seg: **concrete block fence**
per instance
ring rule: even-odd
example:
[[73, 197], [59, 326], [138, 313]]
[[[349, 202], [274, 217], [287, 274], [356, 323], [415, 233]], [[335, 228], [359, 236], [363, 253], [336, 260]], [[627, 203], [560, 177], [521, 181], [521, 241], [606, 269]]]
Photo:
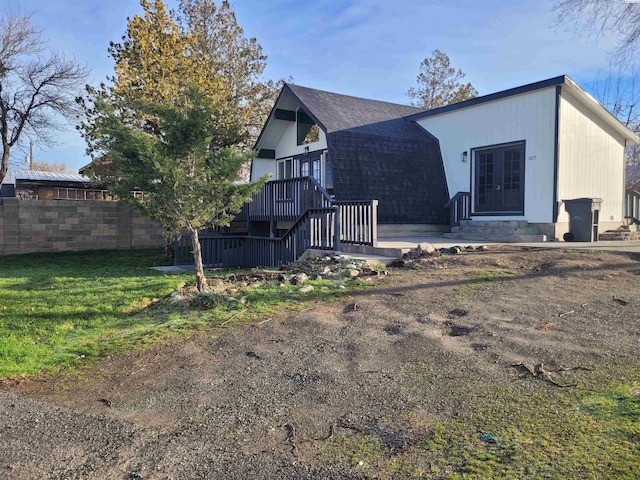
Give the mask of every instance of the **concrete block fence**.
[[0, 204], [0, 255], [6, 255], [40, 252], [70, 251], [104, 249], [135, 249], [161, 247], [166, 244], [159, 224], [150, 221], [123, 203], [112, 201], [24, 200], [15, 198], [4, 198]]

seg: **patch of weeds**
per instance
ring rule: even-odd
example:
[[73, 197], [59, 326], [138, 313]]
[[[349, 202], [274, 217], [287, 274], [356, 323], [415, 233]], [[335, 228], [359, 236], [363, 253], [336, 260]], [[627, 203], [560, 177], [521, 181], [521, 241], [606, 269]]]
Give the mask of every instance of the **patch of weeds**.
[[488, 270], [483, 272], [477, 273], [473, 278], [473, 283], [479, 284], [488, 281], [494, 280], [504, 276], [503, 272], [492, 270]]
[[345, 464], [351, 467], [358, 467], [367, 470], [373, 469], [375, 472], [375, 467], [380, 459], [384, 457], [385, 452], [379, 437], [372, 433], [367, 435], [342, 436], [338, 435], [330, 439], [325, 447], [324, 456], [333, 462]]
[[576, 409], [589, 415], [602, 425], [602, 434], [612, 438], [616, 438], [620, 441], [628, 441], [633, 443], [640, 444], [640, 384], [636, 383], [620, 384], [601, 392], [586, 396], [577, 403]]
[[225, 300], [221, 295], [214, 293], [197, 293], [191, 298], [189, 302], [190, 306], [196, 308], [209, 309], [214, 308], [222, 304]]
[[349, 469], [356, 475], [364, 475], [367, 479], [370, 475], [375, 478], [392, 480], [423, 478], [429, 472], [435, 472], [428, 463], [423, 461], [424, 453], [420, 447], [430, 431], [425, 424], [424, 412], [412, 412], [389, 420], [376, 419], [361, 431], [350, 436], [335, 436], [326, 442], [322, 456], [325, 460], [340, 464]]
[[448, 478], [614, 478], [631, 479], [640, 477], [640, 457], [637, 452], [640, 435], [640, 401], [637, 381], [592, 391], [542, 388], [538, 393], [526, 396], [514, 389], [498, 392], [494, 390], [489, 403], [479, 401], [473, 412], [466, 412], [452, 419], [440, 422], [432, 427], [430, 438], [419, 446], [426, 460], [440, 472], [449, 472]]

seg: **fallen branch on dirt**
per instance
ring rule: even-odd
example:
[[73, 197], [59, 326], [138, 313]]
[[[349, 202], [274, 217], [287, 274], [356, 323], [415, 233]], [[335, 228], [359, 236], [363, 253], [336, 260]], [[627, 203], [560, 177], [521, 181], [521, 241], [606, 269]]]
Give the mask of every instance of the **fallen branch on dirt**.
[[614, 301], [623, 306], [625, 306], [629, 305], [629, 301], [627, 301], [621, 298], [616, 298], [614, 294], [613, 297], [612, 295]]
[[328, 436], [321, 438], [313, 439], [316, 441], [327, 441], [333, 437], [335, 433], [335, 428], [342, 428], [354, 431], [360, 433], [365, 433], [362, 429], [352, 424], [346, 422], [342, 419], [340, 419], [335, 423], [331, 425], [330, 424]]
[[269, 318], [257, 323], [256, 325], [261, 325], [270, 321], [274, 318], [272, 317]]
[[294, 456], [298, 456], [297, 452], [298, 448], [293, 438], [294, 437], [296, 433], [295, 428], [292, 424], [286, 423], [279, 426], [282, 428], [286, 428], [287, 430], [287, 436], [285, 440], [287, 442], [291, 445], [291, 452]]
[[541, 324], [540, 324], [537, 329], [540, 330], [548, 331], [552, 329], [552, 328], [556, 326], [556, 324], [552, 322], [545, 322]]
[[562, 317], [575, 313], [575, 310], [572, 310], [558, 314], [557, 314], [554, 316], [561, 317]]
[[560, 372], [578, 370], [591, 371], [595, 370], [593, 368], [589, 367], [579, 366], [575, 366], [577, 367], [560, 367], [556, 369], [550, 370], [552, 369], [547, 369], [547, 371], [552, 372]]
[[233, 320], [235, 318], [248, 310], [248, 309], [244, 308], [246, 309], [241, 310], [230, 317], [225, 321], [220, 324], [220, 326], [226, 325], [227, 324]]
[[300, 316], [303, 313], [307, 311], [315, 309], [319, 304], [320, 303], [316, 303], [311, 307], [309, 307], [298, 311], [296, 315], [296, 317]]
[[[540, 378], [556, 386], [563, 388], [574, 387], [578, 384], [562, 384], [554, 380], [550, 375], [548, 370], [545, 370], [543, 363], [536, 364], [532, 367], [527, 365], [522, 362], [510, 365], [513, 367], [526, 369], [532, 376], [536, 378]], [[559, 369], [555, 371], [563, 371]], [[574, 368], [578, 369], [579, 367]]]

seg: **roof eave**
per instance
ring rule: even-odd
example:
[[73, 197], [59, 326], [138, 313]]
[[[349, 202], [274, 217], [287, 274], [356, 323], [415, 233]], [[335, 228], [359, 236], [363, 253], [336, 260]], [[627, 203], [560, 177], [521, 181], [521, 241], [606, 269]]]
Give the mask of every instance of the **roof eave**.
[[587, 107], [591, 111], [625, 139], [629, 143], [634, 145], [640, 143], [640, 138], [617, 118], [597, 101], [593, 96], [588, 93], [569, 77], [565, 75], [565, 81], [563, 85]]
[[289, 93], [295, 98], [299, 105], [304, 111], [324, 132], [326, 134], [328, 133], [326, 127], [318, 119], [314, 114], [304, 103], [289, 85], [285, 83], [278, 96], [275, 102], [256, 142], [254, 146], [254, 150], [259, 150], [260, 143], [269, 125], [274, 119], [275, 112], [280, 101], [285, 93]]
[[565, 74], [560, 76], [551, 78], [537, 82], [482, 96], [456, 103], [418, 113], [405, 117], [410, 120], [416, 121], [421, 119], [462, 109], [518, 95], [563, 84], [568, 77]]
[[270, 112], [254, 145], [253, 150], [258, 150], [260, 142], [267, 128], [273, 117], [278, 104], [284, 93], [285, 89], [288, 86], [285, 84], [281, 90]]
[[284, 88], [294, 96], [299, 103], [300, 106], [304, 111], [318, 126], [320, 128], [327, 134], [327, 129], [323, 123], [317, 118], [310, 108], [306, 105], [289, 85], [286, 83]]

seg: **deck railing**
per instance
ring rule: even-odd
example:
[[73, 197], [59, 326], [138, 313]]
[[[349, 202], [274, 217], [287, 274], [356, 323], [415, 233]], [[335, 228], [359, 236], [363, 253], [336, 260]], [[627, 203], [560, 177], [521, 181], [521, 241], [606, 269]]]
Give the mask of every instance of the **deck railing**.
[[450, 211], [450, 226], [453, 227], [458, 226], [462, 220], [466, 220], [470, 218], [471, 212], [471, 194], [468, 192], [459, 192], [446, 203], [444, 208], [449, 207]]
[[301, 177], [289, 179], [270, 181], [265, 184], [262, 189], [253, 195], [251, 201], [247, 203], [236, 217], [235, 221], [295, 221], [309, 209], [330, 207], [333, 199], [314, 177]]
[[[334, 202], [334, 206], [308, 209], [282, 237], [233, 236], [214, 234], [199, 234], [204, 266], [208, 268], [267, 267], [275, 267], [295, 261], [309, 248], [340, 251], [342, 244], [363, 245], [375, 246], [377, 241], [377, 200], [372, 201]], [[177, 239], [174, 248], [176, 265], [193, 264], [191, 238], [187, 234]]]
[[377, 243], [377, 210], [378, 200], [371, 201], [337, 201], [333, 203], [338, 208], [338, 219], [341, 243], [345, 244], [368, 245], [375, 246]]
[[625, 217], [629, 219], [635, 223], [640, 223], [640, 192], [630, 189], [625, 191]]
[[[325, 208], [309, 209], [281, 238], [246, 236], [199, 235], [204, 266], [207, 268], [274, 267], [297, 260], [307, 248], [315, 248], [327, 250], [334, 250], [339, 240], [335, 231], [337, 209], [333, 207]], [[183, 234], [175, 243], [175, 259], [177, 265], [193, 264], [191, 237]]]

